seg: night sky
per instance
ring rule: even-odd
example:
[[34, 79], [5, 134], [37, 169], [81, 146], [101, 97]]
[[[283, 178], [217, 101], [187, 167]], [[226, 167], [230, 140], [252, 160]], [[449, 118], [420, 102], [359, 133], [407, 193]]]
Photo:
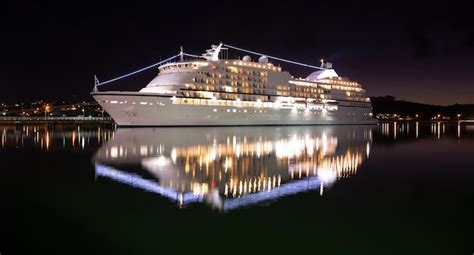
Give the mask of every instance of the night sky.
[[[458, 4], [453, 1], [439, 3], [420, 4], [412, 2], [388, 1], [347, 3], [339, 1], [314, 1], [302, 2], [292, 1], [259, 3], [255, 1], [194, 1], [190, 3], [183, 1], [154, 1], [148, 4], [129, 1], [125, 4], [116, 2], [104, 3], [79, 1], [75, 3], [68, 1], [36, 3], [13, 1], [13, 3], [2, 3], [1, 28], [1, 68], [0, 83], [2, 87], [0, 102], [30, 101], [35, 99], [58, 100], [93, 100], [88, 94], [92, 89], [94, 73], [103, 81], [148, 65], [177, 53], [181, 44], [188, 53], [201, 54], [212, 44], [225, 43], [305, 63], [319, 65], [319, 59], [324, 58], [332, 62], [339, 75], [348, 77], [361, 83], [371, 96], [392, 95], [400, 99], [435, 104], [474, 103], [474, 40], [473, 11], [468, 5]], [[123, 89], [138, 90], [157, 74], [155, 69], [136, 76], [101, 88], [101, 90], [118, 90]], [[282, 64], [283, 68], [288, 70], [295, 76], [304, 77], [310, 73], [311, 69]]]

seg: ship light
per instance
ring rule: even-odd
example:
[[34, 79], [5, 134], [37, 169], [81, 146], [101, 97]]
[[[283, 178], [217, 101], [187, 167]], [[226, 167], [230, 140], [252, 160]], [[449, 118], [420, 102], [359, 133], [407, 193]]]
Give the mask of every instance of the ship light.
[[335, 171], [331, 171], [331, 169], [330, 168], [322, 167], [320, 168], [318, 168], [318, 176], [323, 183], [333, 183], [337, 178]]
[[174, 164], [175, 162], [176, 164], [177, 154], [176, 150], [174, 147], [171, 152], [171, 158]]
[[151, 166], [149, 167], [153, 169], [163, 170], [162, 166], [163, 167], [169, 165], [169, 159], [162, 155], [160, 155], [160, 156], [148, 159], [146, 161], [142, 162], [145, 165]]

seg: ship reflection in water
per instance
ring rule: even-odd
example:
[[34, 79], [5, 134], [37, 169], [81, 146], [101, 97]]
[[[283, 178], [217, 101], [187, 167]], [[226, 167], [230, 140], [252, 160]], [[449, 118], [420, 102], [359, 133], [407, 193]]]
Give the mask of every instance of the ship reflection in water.
[[78, 253], [128, 253], [173, 254], [181, 252], [192, 253], [200, 250], [245, 253], [255, 248], [261, 253], [304, 253], [315, 249], [340, 254], [368, 253], [389, 247], [397, 254], [405, 254], [407, 246], [415, 254], [471, 254], [473, 242], [468, 239], [473, 230], [474, 200], [474, 122], [392, 122], [369, 126], [239, 127], [116, 129], [111, 125], [49, 125], [0, 124], [0, 146], [1, 176], [6, 216], [2, 229], [17, 235], [21, 247], [40, 248], [48, 252], [69, 254], [71, 247]]
[[204, 128], [158, 128], [120, 129], [115, 132], [113, 137], [97, 151], [94, 159], [96, 174], [99, 178], [106, 178], [167, 197], [181, 206], [196, 202], [204, 202], [222, 211], [228, 211], [240, 207], [254, 205], [302, 192], [313, 190], [323, 195], [325, 190], [340, 179], [351, 177], [369, 156], [374, 126], [353, 126], [349, 127], [266, 127]]

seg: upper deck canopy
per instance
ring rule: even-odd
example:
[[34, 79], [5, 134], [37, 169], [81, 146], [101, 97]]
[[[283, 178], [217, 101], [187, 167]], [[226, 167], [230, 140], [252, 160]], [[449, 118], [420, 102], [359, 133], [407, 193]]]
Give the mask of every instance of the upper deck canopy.
[[335, 77], [339, 77], [337, 73], [336, 73], [334, 69], [328, 69], [324, 70], [319, 70], [312, 73], [305, 78], [308, 80], [318, 80], [326, 78]]

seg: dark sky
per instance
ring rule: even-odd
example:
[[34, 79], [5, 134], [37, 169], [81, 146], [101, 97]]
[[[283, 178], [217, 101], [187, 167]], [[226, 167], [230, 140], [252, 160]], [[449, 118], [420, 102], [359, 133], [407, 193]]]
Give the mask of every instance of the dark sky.
[[[439, 3], [423, 3], [392, 1], [363, 2], [357, 1], [350, 3], [338, 1], [270, 1], [266, 2], [250, 1], [156, 1], [149, 3], [141, 3], [130, 1], [126, 3], [70, 1], [33, 3], [16, 1], [3, 4], [0, 18], [1, 34], [1, 68], [0, 83], [2, 87], [0, 101], [12, 102], [39, 99], [56, 100], [77, 98], [91, 100], [88, 94], [93, 85], [93, 75], [97, 74], [100, 80], [106, 80], [150, 64], [177, 53], [180, 45], [184, 46], [186, 52], [201, 54], [213, 43], [221, 42], [294, 60], [318, 65], [321, 57], [333, 62], [337, 72], [363, 84], [371, 96], [392, 95], [402, 99], [435, 104], [474, 103], [474, 41], [473, 12], [467, 4], [459, 4], [453, 1]], [[101, 89], [108, 90], [129, 89], [140, 90], [157, 72], [152, 70]], [[304, 77], [313, 70], [281, 64], [296, 76]]]

